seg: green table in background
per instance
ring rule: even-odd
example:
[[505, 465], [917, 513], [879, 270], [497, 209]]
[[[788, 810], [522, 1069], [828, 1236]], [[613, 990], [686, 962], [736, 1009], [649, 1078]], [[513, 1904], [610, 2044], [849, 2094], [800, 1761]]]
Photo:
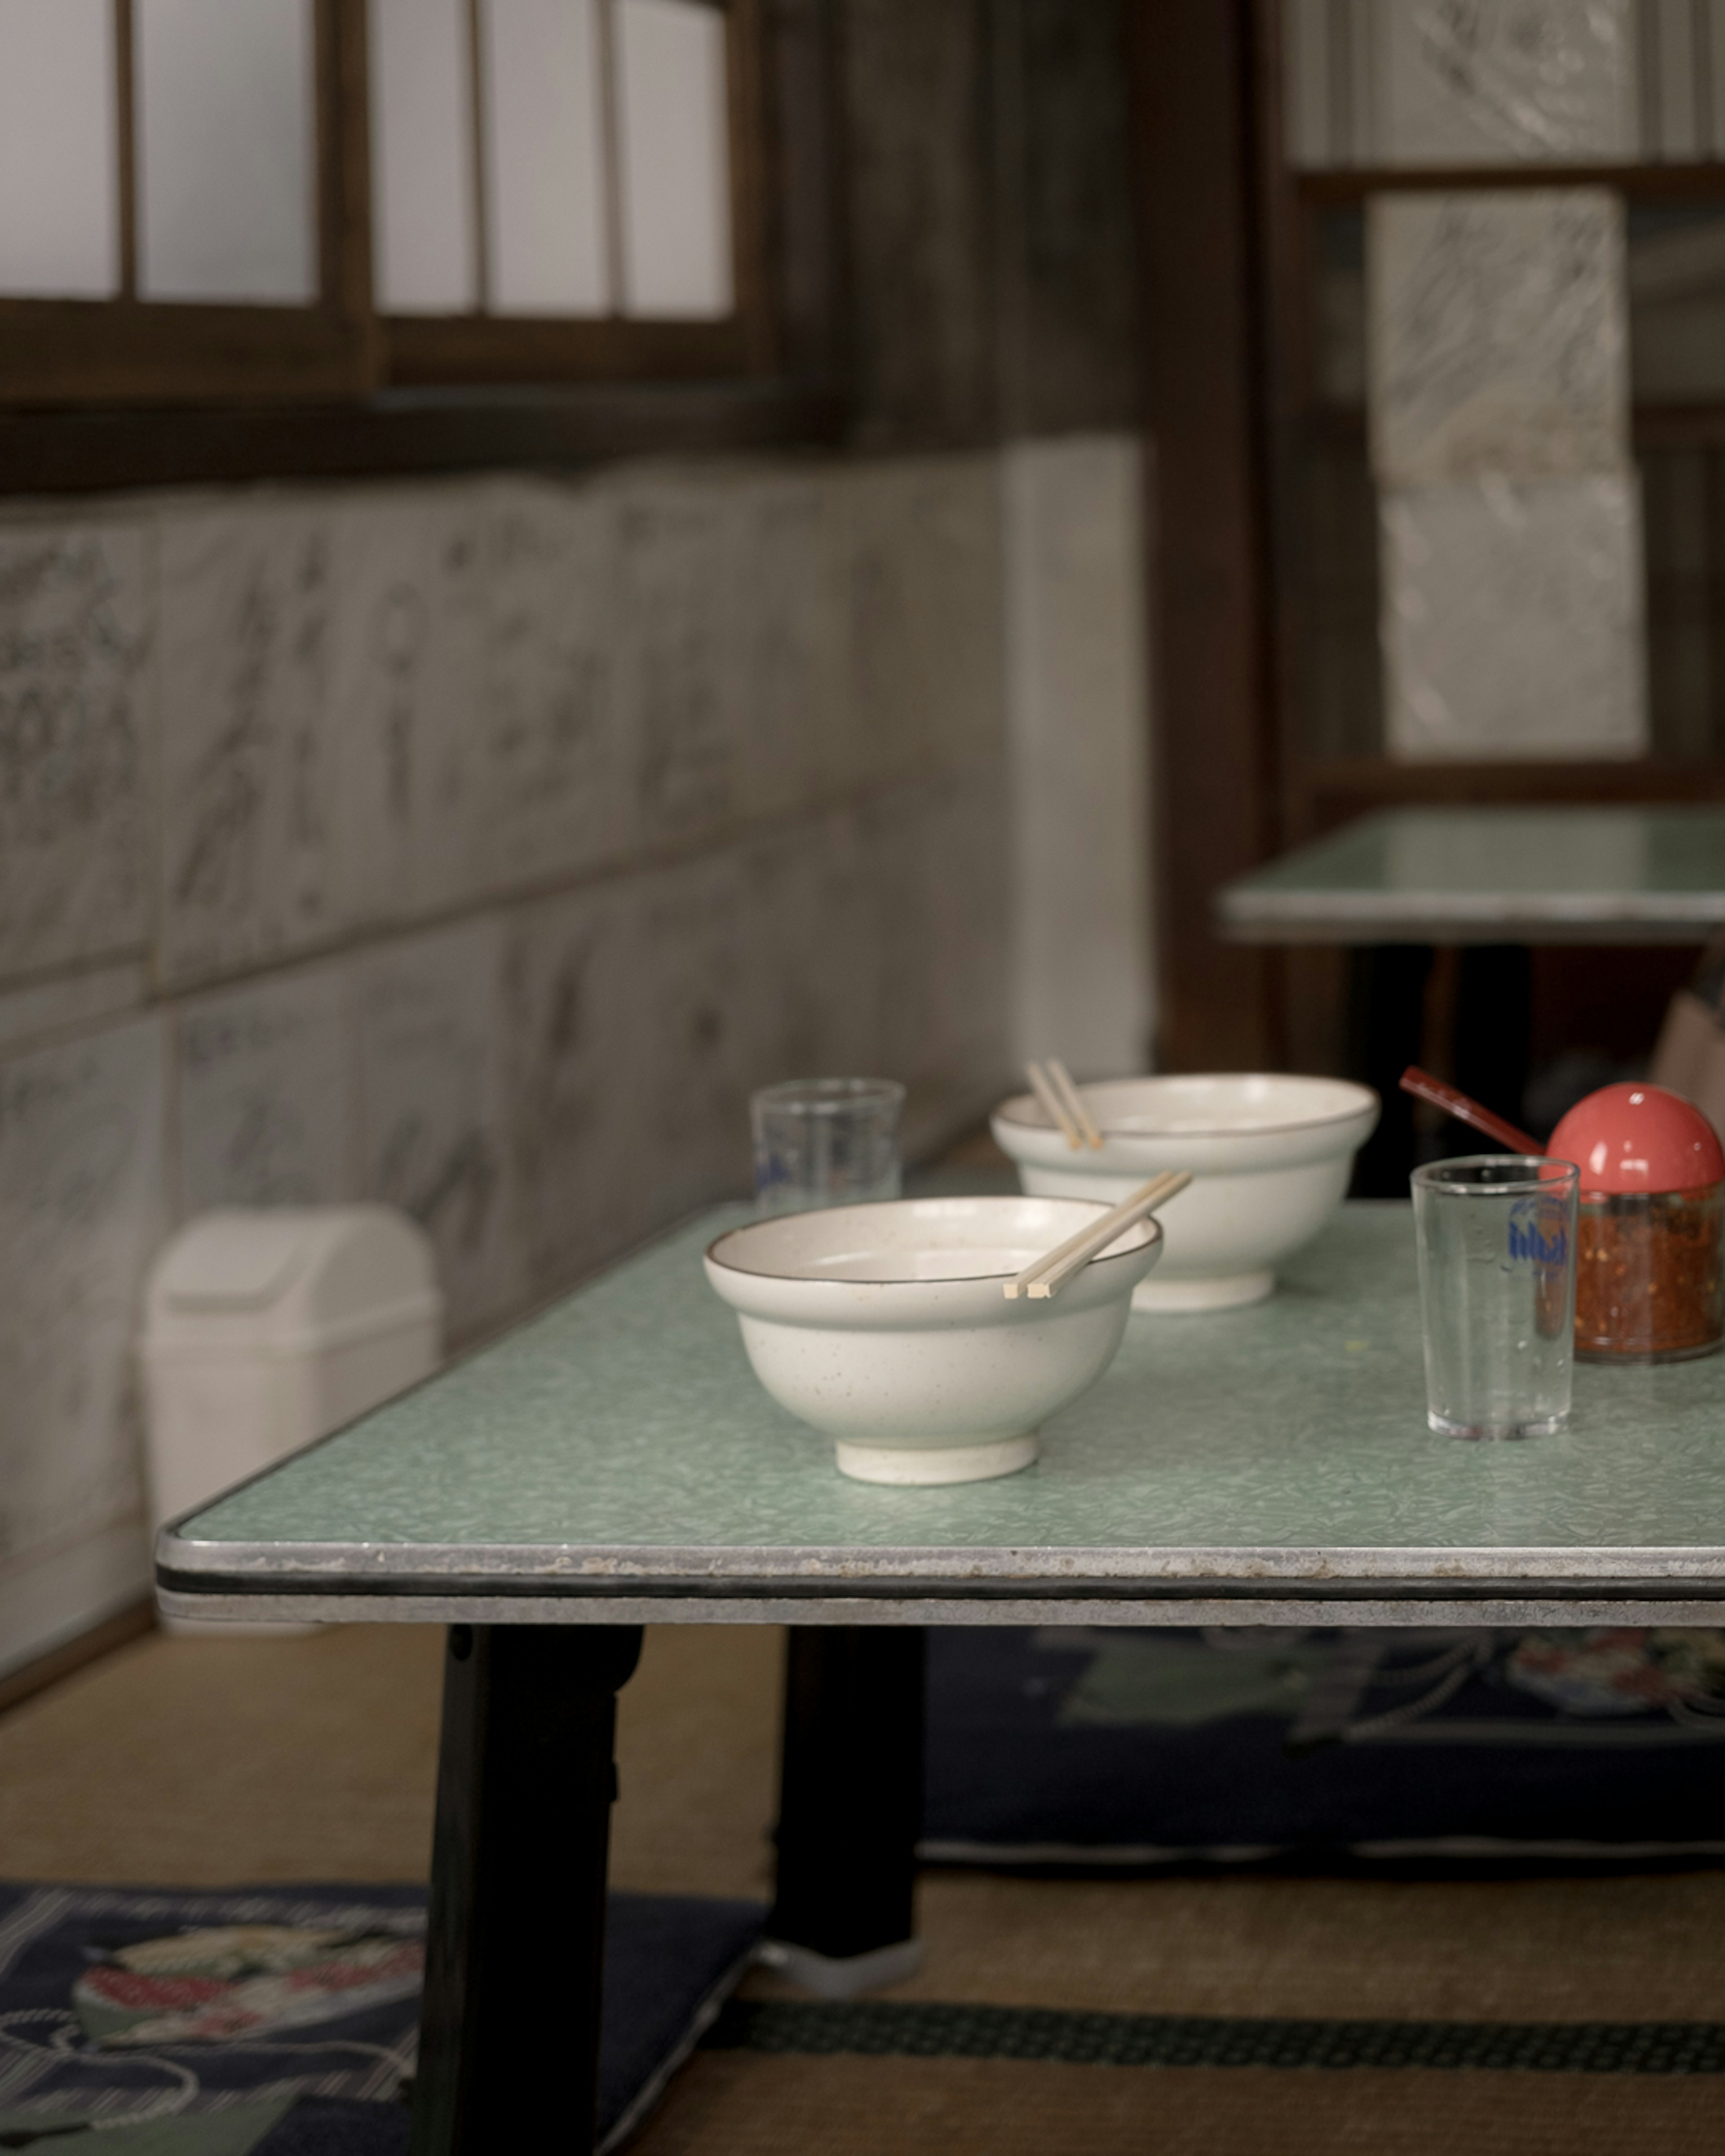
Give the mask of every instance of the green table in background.
[[1046, 1425], [1042, 1460], [1019, 1476], [950, 1489], [890, 1489], [840, 1478], [828, 1441], [778, 1409], [752, 1378], [733, 1316], [705, 1285], [700, 1251], [741, 1214], [731, 1208], [672, 1235], [471, 1358], [163, 1532], [157, 1553], [162, 1604], [172, 1614], [444, 1623], [449, 1627], [421, 2062], [415, 2088], [414, 2156], [590, 2149], [614, 1707], [647, 1623], [786, 1623], [827, 1650], [807, 1666], [818, 1708], [784, 1760], [773, 1936], [821, 1956], [891, 1955], [911, 1940], [914, 1851], [921, 1799], [921, 1628], [932, 1624], [1510, 1625], [1717, 1623], [1725, 1604], [1725, 1360], [1578, 1373], [1574, 1425], [1561, 1436], [1494, 1447], [1436, 1438], [1426, 1429], [1411, 1210], [1400, 1204], [1348, 1206], [1260, 1306], [1189, 1318], [1134, 1318], [1117, 1359], [1095, 1389]]
[[1385, 1116], [1355, 1176], [1357, 1194], [1389, 1196], [1404, 1189], [1414, 1142], [1408, 1103], [1394, 1091], [1401, 1069], [1419, 1058], [1424, 988], [1435, 945], [1461, 946], [1455, 1082], [1517, 1121], [1527, 1071], [1532, 944], [1705, 944], [1725, 923], [1725, 808], [1557, 807], [1402, 808], [1368, 815], [1219, 890], [1214, 902], [1218, 932], [1228, 940], [1260, 944], [1343, 944], [1356, 952], [1350, 1024], [1352, 1072], [1384, 1096]]

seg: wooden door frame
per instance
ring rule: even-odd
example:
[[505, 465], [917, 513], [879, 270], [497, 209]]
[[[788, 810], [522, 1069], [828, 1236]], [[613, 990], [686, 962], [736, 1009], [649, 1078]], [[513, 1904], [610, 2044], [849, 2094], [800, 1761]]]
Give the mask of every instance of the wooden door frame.
[[1276, 953], [1221, 943], [1209, 912], [1215, 887], [1267, 860], [1284, 842], [1271, 555], [1267, 346], [1263, 208], [1265, 126], [1275, 124], [1275, 13], [1247, 0], [1139, 0], [1128, 11], [1128, 63], [1135, 113], [1135, 175], [1142, 270], [1146, 424], [1153, 445], [1147, 557], [1152, 685], [1153, 853], [1158, 968], [1158, 1066], [1169, 1070], [1275, 1067], [1282, 1055], [1281, 967]]

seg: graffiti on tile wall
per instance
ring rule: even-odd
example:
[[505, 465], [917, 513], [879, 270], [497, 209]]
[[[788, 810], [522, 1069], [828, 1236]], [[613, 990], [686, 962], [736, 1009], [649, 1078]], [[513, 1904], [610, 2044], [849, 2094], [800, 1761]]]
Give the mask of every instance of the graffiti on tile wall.
[[0, 977], [137, 948], [145, 938], [146, 911], [145, 767], [146, 737], [147, 540], [141, 529], [118, 526], [23, 530], [0, 536]]
[[143, 1270], [164, 1229], [161, 1025], [151, 1019], [0, 1065], [0, 1369], [4, 1374], [7, 1427], [30, 1439], [8, 1445], [0, 1503], [0, 1565], [68, 1537], [94, 1531], [136, 1510], [139, 1503], [131, 1348]]

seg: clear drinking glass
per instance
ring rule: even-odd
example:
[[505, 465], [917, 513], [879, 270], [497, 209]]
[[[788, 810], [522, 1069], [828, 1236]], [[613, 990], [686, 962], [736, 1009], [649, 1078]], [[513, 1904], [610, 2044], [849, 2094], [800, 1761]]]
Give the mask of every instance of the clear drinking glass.
[[754, 1092], [751, 1102], [756, 1191], [759, 1213], [768, 1215], [897, 1197], [901, 1187], [897, 1128], [906, 1088], [890, 1080], [833, 1078], [781, 1083]]
[[1412, 1179], [1421, 1292], [1429, 1424], [1440, 1433], [1473, 1438], [1507, 1438], [1548, 1434], [1560, 1429], [1569, 1414], [1572, 1383], [1579, 1170], [1568, 1162], [1499, 1155], [1448, 1159], [1415, 1169]]

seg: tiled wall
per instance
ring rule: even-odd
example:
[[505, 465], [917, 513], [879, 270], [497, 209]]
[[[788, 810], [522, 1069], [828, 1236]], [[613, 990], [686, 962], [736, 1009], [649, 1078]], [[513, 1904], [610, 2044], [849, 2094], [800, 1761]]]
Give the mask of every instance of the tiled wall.
[[1287, 134], [1292, 162], [1303, 167], [1498, 165], [1527, 159], [1567, 164], [1636, 161], [1693, 163], [1725, 156], [1725, 0], [1282, 0]]
[[1009, 1014], [999, 461], [992, 453], [614, 472], [583, 484], [518, 480], [53, 506], [0, 523], [0, 1669], [132, 1598], [146, 1583], [131, 1351], [142, 1273], [171, 1224], [209, 1204], [386, 1198], [423, 1219], [437, 1242], [456, 1339], [490, 1328], [668, 1218], [747, 1181], [747, 1094], [770, 1078], [819, 1070], [880, 1071], [911, 1082], [911, 1143], [926, 1143], [983, 1107], [1008, 1070]]

